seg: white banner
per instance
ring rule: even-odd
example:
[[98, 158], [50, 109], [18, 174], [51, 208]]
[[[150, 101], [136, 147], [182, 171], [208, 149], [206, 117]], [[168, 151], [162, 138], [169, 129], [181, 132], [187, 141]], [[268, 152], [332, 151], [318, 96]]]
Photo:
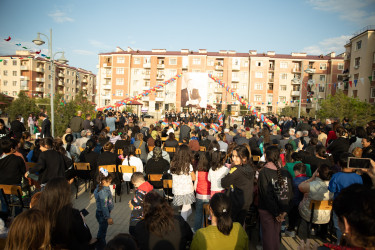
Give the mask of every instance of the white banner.
[[181, 97], [181, 107], [194, 107], [207, 108], [207, 101], [208, 83], [208, 79], [207, 73], [186, 73], [182, 76]]

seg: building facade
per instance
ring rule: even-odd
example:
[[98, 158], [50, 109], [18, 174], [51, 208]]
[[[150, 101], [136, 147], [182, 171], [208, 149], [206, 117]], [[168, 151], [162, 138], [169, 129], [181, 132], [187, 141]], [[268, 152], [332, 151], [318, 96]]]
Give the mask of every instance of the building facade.
[[[50, 60], [40, 57], [35, 57], [35, 55], [27, 51], [17, 51], [16, 55], [0, 56], [0, 92], [7, 95], [18, 98], [17, 97], [20, 91], [24, 91], [30, 97], [35, 97], [39, 98], [50, 97], [51, 83], [52, 85], [51, 65]], [[89, 101], [94, 101], [96, 79], [96, 75], [89, 71], [82, 69], [73, 67], [66, 64], [61, 64], [54, 61], [54, 81], [55, 93], [59, 93], [63, 95], [65, 100], [68, 101], [73, 100], [76, 95], [81, 89]]]
[[355, 34], [345, 46], [346, 51], [345, 62], [345, 72], [344, 76], [345, 84], [341, 87], [348, 96], [353, 97], [358, 97], [360, 100], [375, 103], [375, 26], [368, 26]]
[[[136, 51], [131, 49], [123, 50], [118, 47], [115, 52], [103, 53], [99, 54], [97, 95], [96, 100], [99, 108], [136, 95], [178, 74], [189, 72], [200, 72], [211, 74], [227, 83], [241, 96], [249, 101], [258, 110], [263, 113], [276, 113], [286, 106], [297, 106], [300, 99], [302, 107], [308, 111], [317, 108], [319, 100], [334, 92], [334, 84], [338, 85], [339, 75], [343, 73], [344, 67], [344, 59], [342, 55], [336, 56], [333, 52], [325, 56], [314, 56], [303, 53], [293, 53], [289, 55], [277, 54], [272, 51], [265, 53], [258, 53], [254, 50], [250, 50], [249, 53], [239, 53], [232, 51], [207, 52], [204, 48], [194, 52], [187, 49], [179, 51], [167, 51], [163, 49], [155, 49], [151, 51]], [[141, 99], [150, 112], [158, 112], [168, 110], [181, 110], [181, 78], [174, 82]], [[240, 103], [210, 78], [208, 84], [208, 104], [215, 108], [225, 110], [230, 106], [233, 115], [237, 115], [240, 109]]]

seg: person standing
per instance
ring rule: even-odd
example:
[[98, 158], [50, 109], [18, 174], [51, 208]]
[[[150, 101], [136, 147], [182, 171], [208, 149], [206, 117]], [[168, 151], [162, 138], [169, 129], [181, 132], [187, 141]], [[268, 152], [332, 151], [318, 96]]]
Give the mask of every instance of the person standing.
[[69, 126], [72, 130], [72, 133], [74, 137], [74, 139], [80, 138], [81, 136], [81, 132], [83, 128], [83, 119], [81, 118], [82, 112], [83, 111], [78, 111], [77, 114], [77, 116], [73, 117], [70, 121]]
[[35, 134], [34, 133], [34, 120], [33, 115], [31, 112], [28, 118], [28, 125], [30, 132], [31, 135]]
[[109, 126], [110, 130], [109, 132], [111, 133], [116, 130], [115, 124], [116, 120], [116, 119], [111, 111], [110, 113], [109, 111], [108, 116], [106, 119], [106, 123], [108, 128]]
[[91, 116], [90, 114], [86, 114], [86, 118], [83, 122], [83, 128], [84, 130], [88, 130], [93, 131], [93, 122], [91, 120]]
[[180, 131], [179, 142], [182, 142], [184, 138], [186, 138], [190, 139], [190, 134], [191, 128], [188, 126], [186, 121], [185, 120], [182, 126], [181, 125]]
[[41, 113], [40, 116], [40, 117], [42, 120], [43, 121], [42, 124], [41, 137], [44, 138], [48, 137], [52, 137], [51, 132], [51, 123], [49, 119], [47, 117], [45, 113]]
[[22, 117], [21, 115], [17, 115], [16, 120], [12, 121], [10, 125], [11, 125], [11, 131], [15, 139], [20, 140], [22, 136], [22, 133], [26, 130], [23, 123], [20, 121]]

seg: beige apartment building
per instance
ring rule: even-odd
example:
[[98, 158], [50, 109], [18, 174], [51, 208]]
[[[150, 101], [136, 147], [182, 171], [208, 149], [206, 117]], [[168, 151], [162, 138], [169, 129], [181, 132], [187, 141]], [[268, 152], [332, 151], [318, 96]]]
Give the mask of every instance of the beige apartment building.
[[[163, 49], [153, 49], [152, 51], [126, 50], [117, 47], [116, 51], [99, 54], [98, 79], [96, 102], [99, 108], [136, 95], [178, 74], [189, 72], [201, 72], [212, 74], [225, 82], [241, 96], [246, 99], [262, 113], [275, 113], [285, 106], [297, 106], [301, 96], [303, 109], [308, 110], [319, 108], [318, 102], [329, 94], [334, 93], [334, 84], [338, 85], [339, 75], [343, 73], [344, 67], [344, 59], [342, 55], [336, 56], [333, 52], [327, 55], [312, 56], [305, 53], [277, 54], [272, 51], [265, 53], [259, 53], [253, 49], [246, 53], [239, 53], [235, 51], [222, 50], [218, 52], [208, 52], [204, 49], [193, 51], [186, 49], [178, 51], [167, 51]], [[150, 113], [168, 110], [181, 110], [181, 78], [174, 82], [140, 100], [148, 109]], [[217, 109], [225, 110], [230, 106], [233, 115], [237, 115], [240, 109], [240, 103], [210, 78], [208, 84], [208, 104]]]
[[345, 62], [345, 72], [344, 76], [345, 84], [341, 87], [347, 95], [351, 97], [358, 97], [360, 100], [375, 103], [375, 26], [368, 26], [355, 34], [345, 46], [346, 51]]
[[[16, 55], [0, 56], [0, 86], [1, 93], [17, 98], [20, 91], [25, 91], [28, 96], [39, 98], [50, 97], [50, 93], [52, 80], [51, 71], [51, 65], [50, 60], [40, 57], [35, 57], [35, 55], [27, 51], [17, 51]], [[82, 69], [73, 67], [66, 64], [62, 64], [55, 62], [54, 65], [54, 81], [55, 93], [63, 94], [66, 101], [73, 100], [76, 95], [81, 89], [91, 102], [94, 100], [95, 91], [96, 75], [89, 71]]]

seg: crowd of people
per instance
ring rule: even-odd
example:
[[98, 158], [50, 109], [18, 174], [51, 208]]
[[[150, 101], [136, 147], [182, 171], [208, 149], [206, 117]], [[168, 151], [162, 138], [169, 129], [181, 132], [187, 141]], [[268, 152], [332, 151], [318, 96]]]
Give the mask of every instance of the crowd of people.
[[[193, 113], [188, 115], [196, 118], [182, 119], [178, 127], [173, 124], [173, 113], [165, 115], [171, 123], [163, 128], [159, 124], [147, 126], [134, 115], [123, 112], [107, 111], [96, 114], [95, 120], [89, 113], [82, 119], [82, 112], [78, 112], [71, 120], [65, 134], [61, 137], [51, 138], [50, 134], [44, 133], [41, 139], [33, 140], [31, 134], [26, 130], [20, 117], [11, 123], [9, 130], [0, 119], [0, 185], [19, 185], [25, 194], [32, 194], [30, 209], [17, 208], [10, 212], [7, 201], [17, 203], [17, 196], [0, 194], [2, 209], [0, 224], [0, 238], [6, 239], [5, 249], [185, 249], [249, 249], [250, 232], [258, 231], [260, 240], [255, 244], [264, 249], [280, 249], [281, 235], [296, 237], [301, 221], [312, 222], [309, 234], [322, 238], [325, 243], [328, 230], [336, 235], [337, 242], [323, 244], [321, 249], [366, 249], [375, 247], [375, 120], [363, 126], [352, 127], [355, 121], [332, 119], [322, 121], [310, 118], [272, 117], [274, 123], [279, 126], [270, 127], [256, 123], [256, 118], [249, 115], [245, 117], [242, 124], [227, 127], [225, 123], [216, 131], [207, 126], [201, 129], [192, 122], [207, 118], [207, 123], [217, 121]], [[96, 201], [96, 218], [99, 228], [94, 238], [84, 221], [83, 212], [73, 208], [71, 185], [79, 185], [80, 172], [75, 170], [73, 165], [80, 162], [90, 164], [89, 178], [94, 182], [91, 189]], [[129, 228], [106, 243], [107, 228], [115, 222], [110, 215], [115, 206], [111, 184], [115, 184], [115, 195], [121, 195], [127, 187], [133, 189], [132, 198], [129, 202], [130, 214]], [[369, 164], [353, 167], [349, 161], [360, 158]], [[311, 215], [311, 203], [332, 205], [333, 210], [317, 206]], [[133, 166], [136, 170], [132, 173], [120, 173], [121, 166]], [[116, 165], [116, 172], [107, 171], [107, 165]], [[162, 179], [151, 179], [150, 175], [161, 175]], [[164, 180], [172, 182], [170, 187], [163, 185]], [[33, 167], [26, 167], [28, 162], [36, 163]], [[12, 211], [15, 216], [14, 220], [9, 220]], [[193, 219], [193, 225], [189, 225], [188, 218]], [[331, 222], [335, 225], [333, 229], [327, 226]], [[44, 113], [41, 117], [48, 119]]]

